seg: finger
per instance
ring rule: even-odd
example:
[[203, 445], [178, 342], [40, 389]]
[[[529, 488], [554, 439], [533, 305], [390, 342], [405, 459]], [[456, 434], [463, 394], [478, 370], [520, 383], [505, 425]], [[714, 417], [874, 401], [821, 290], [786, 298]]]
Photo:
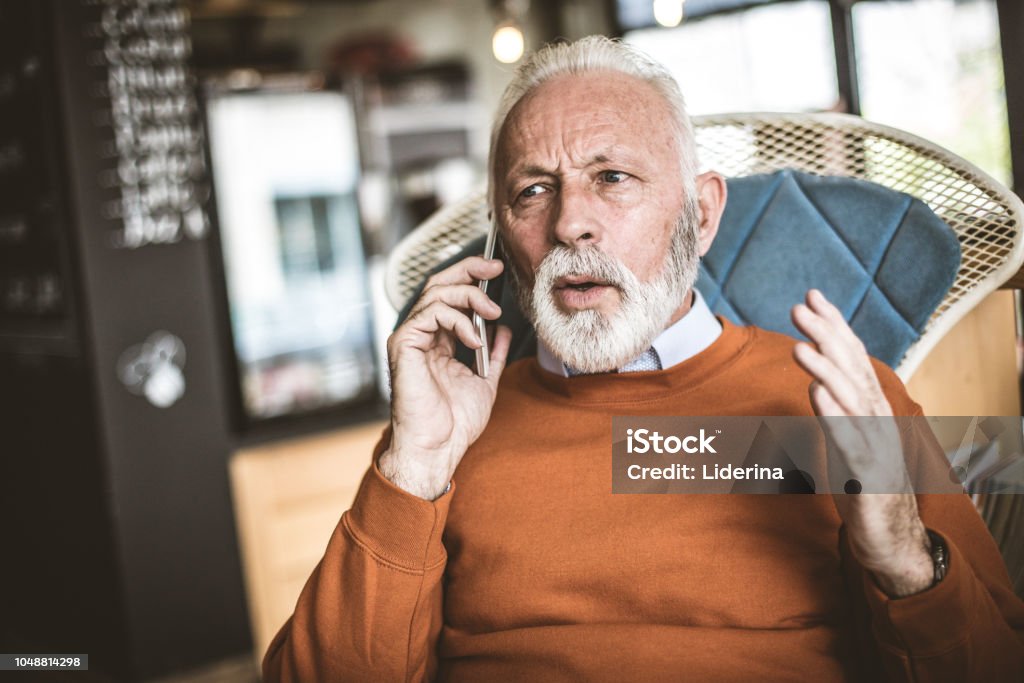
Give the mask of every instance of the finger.
[[853, 418], [848, 417], [843, 408], [827, 388], [819, 382], [813, 381], [809, 387], [809, 395], [815, 414], [821, 418], [819, 422], [831, 443], [836, 445], [845, 444], [851, 452], [860, 452], [861, 448], [851, 448], [851, 444], [860, 444], [863, 440], [859, 436], [852, 422]]
[[816, 380], [809, 385], [809, 396], [816, 415], [829, 417], [836, 416], [845, 416], [846, 414], [842, 407], [829, 390], [820, 382]]
[[863, 349], [863, 342], [854, 332], [843, 314], [820, 290], [811, 288], [806, 295], [806, 305], [814, 312], [829, 322], [832, 326], [853, 349]]
[[810, 400], [817, 416], [827, 419], [818, 420], [830, 441], [841, 449], [843, 456], [843, 462], [851, 473], [855, 472], [861, 474], [874, 463], [874, 450], [870, 446], [870, 429], [873, 424], [855, 416], [848, 416], [840, 404], [825, 385], [815, 381], [809, 387]]
[[435, 302], [440, 302], [457, 309], [471, 310], [478, 313], [487, 320], [497, 319], [501, 314], [501, 307], [488, 297], [478, 286], [468, 284], [454, 285], [434, 286], [424, 292], [421, 298], [414, 307], [411, 315]]
[[847, 323], [839, 309], [829, 302], [819, 290], [813, 289], [807, 293], [807, 304], [794, 307], [793, 314], [794, 322], [806, 329], [805, 334], [819, 345], [819, 349], [844, 371], [854, 385], [871, 404], [877, 407], [880, 413], [889, 412], [880, 406], [886, 402], [874, 367], [862, 341]]
[[801, 303], [794, 306], [791, 312], [791, 319], [800, 332], [820, 347], [823, 353], [832, 356], [849, 353], [852, 349], [848, 348], [841, 329], [834, 321], [820, 314], [812, 309], [805, 303]]
[[470, 256], [429, 277], [423, 291], [425, 292], [432, 287], [460, 284], [468, 284], [480, 279], [489, 280], [500, 274], [504, 268], [504, 263], [498, 259], [485, 259], [479, 256]]
[[[804, 304], [799, 304], [792, 310], [792, 317], [799, 330], [817, 345], [819, 351], [831, 360], [839, 369], [843, 371], [859, 390], [874, 395], [880, 393], [880, 387], [868, 354], [863, 345], [841, 317], [837, 321], [833, 315], [838, 315], [838, 310], [833, 308], [833, 314], [821, 314], [817, 313]], [[828, 320], [825, 315], [834, 317]]]
[[[481, 348], [482, 343], [469, 316], [441, 302], [434, 302], [424, 307], [421, 311], [407, 319], [399, 329], [405, 328], [407, 334], [416, 332], [427, 335], [432, 339], [438, 331], [445, 330], [456, 335], [459, 340], [471, 349]], [[421, 341], [414, 344], [423, 351], [430, 346], [431, 342]], [[400, 333], [399, 338], [405, 335]]]
[[845, 373], [828, 357], [805, 342], [800, 342], [794, 347], [793, 356], [797, 363], [828, 391], [842, 412], [835, 414], [850, 415], [858, 415], [863, 414], [861, 395]]
[[511, 344], [512, 333], [511, 328], [505, 325], [499, 325], [496, 330], [491, 347], [489, 370], [487, 380], [496, 391], [498, 382], [506, 363]]
[[845, 414], [843, 408], [830, 391], [821, 382], [813, 381], [809, 387], [809, 395], [816, 414], [820, 417], [838, 418], [820, 421], [827, 425], [830, 432], [836, 435], [846, 435], [845, 442], [849, 444], [857, 441], [868, 443], [869, 437], [878, 431], [876, 427], [878, 418], [871, 416], [853, 416]]
[[805, 303], [813, 310], [823, 316], [833, 320], [845, 323], [845, 318], [839, 310], [819, 289], [811, 288], [807, 293], [805, 299]]

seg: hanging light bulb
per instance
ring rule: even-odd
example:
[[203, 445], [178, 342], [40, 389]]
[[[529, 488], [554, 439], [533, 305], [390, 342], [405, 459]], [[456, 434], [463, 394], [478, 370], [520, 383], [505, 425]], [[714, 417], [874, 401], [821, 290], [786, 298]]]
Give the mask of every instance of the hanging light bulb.
[[497, 26], [492, 38], [492, 50], [495, 57], [498, 61], [507, 64], [515, 63], [522, 57], [524, 50], [524, 36], [518, 25], [512, 21], [507, 21]]
[[683, 18], [683, 10], [684, 0], [653, 0], [653, 11], [656, 22], [663, 27], [671, 28], [679, 25]]

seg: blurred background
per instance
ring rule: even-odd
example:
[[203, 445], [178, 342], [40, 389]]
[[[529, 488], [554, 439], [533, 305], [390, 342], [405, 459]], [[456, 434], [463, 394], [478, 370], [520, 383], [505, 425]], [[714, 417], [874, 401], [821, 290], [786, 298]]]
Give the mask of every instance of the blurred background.
[[[483, 184], [491, 113], [522, 54], [552, 40], [599, 33], [623, 38], [664, 62], [678, 79], [693, 115], [745, 111], [845, 111], [916, 134], [960, 154], [1018, 192], [1024, 182], [1024, 7], [1011, 0], [121, 0], [0, 0], [0, 516], [5, 547], [0, 577], [0, 653], [88, 652], [91, 670], [65, 676], [96, 681], [256, 681], [258, 659], [286, 617], [365, 470], [388, 413], [383, 345], [397, 314], [383, 292], [383, 267], [393, 247], [428, 215]], [[932, 354], [910, 383], [929, 415], [1020, 415], [1020, 308], [1014, 289], [994, 293]]]

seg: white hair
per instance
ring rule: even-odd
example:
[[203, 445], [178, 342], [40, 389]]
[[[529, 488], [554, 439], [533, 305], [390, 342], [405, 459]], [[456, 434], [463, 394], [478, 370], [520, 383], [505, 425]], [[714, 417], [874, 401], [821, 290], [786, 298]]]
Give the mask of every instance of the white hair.
[[558, 76], [610, 71], [631, 75], [651, 85], [664, 99], [669, 106], [677, 131], [683, 182], [688, 194], [693, 194], [697, 167], [697, 158], [692, 127], [684, 99], [674, 78], [665, 67], [632, 46], [603, 36], [593, 35], [568, 43], [555, 43], [547, 45], [533, 54], [517, 68], [512, 80], [506, 88], [498, 106], [492, 126], [488, 167], [488, 203], [497, 218], [495, 201], [496, 181], [497, 145], [509, 113], [522, 98], [547, 81]]

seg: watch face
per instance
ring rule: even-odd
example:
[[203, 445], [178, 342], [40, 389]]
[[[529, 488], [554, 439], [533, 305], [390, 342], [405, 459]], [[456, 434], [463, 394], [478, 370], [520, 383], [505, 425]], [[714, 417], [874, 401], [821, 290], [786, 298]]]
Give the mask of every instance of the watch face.
[[929, 530], [927, 532], [931, 546], [931, 553], [934, 569], [934, 583], [937, 583], [943, 579], [946, 574], [948, 567], [948, 552], [944, 540], [937, 534]]

